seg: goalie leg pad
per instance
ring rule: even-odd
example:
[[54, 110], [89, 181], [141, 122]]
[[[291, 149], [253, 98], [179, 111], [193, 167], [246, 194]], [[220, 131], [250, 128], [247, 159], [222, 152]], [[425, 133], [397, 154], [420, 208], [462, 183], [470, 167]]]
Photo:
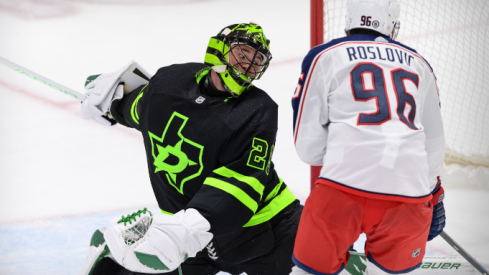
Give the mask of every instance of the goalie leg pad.
[[[104, 258], [110, 256], [110, 252], [108, 247], [106, 244], [103, 234], [107, 228], [104, 227], [96, 230], [92, 236], [89, 250], [89, 254], [79, 275], [91, 275], [104, 274], [99, 272], [101, 270], [107, 270], [108, 267], [103, 267], [105, 266], [104, 262]], [[122, 268], [118, 264], [119, 267], [116, 271]], [[110, 268], [111, 270], [114, 268]]]

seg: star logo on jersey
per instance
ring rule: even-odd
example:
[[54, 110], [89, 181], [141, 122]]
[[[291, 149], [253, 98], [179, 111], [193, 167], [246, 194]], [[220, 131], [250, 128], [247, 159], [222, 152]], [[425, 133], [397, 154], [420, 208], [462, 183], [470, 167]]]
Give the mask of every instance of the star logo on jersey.
[[184, 183], [200, 175], [203, 169], [202, 159], [204, 146], [196, 143], [184, 137], [181, 133], [189, 118], [176, 112], [174, 112], [169, 120], [161, 137], [150, 132], [148, 132], [152, 147], [152, 155], [154, 160], [153, 164], [155, 168], [154, 173], [163, 172], [165, 177], [170, 185], [171, 185], [182, 194]]

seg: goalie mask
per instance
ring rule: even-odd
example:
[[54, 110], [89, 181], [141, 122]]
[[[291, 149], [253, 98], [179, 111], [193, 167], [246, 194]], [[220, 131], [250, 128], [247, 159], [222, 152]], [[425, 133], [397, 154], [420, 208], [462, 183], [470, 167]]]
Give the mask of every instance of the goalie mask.
[[[369, 29], [380, 33], [392, 39], [396, 39], [400, 26], [399, 18], [400, 8], [397, 0], [348, 0], [347, 5], [345, 31], [357, 28]], [[394, 27], [396, 28], [394, 34], [391, 33]]]
[[248, 24], [236, 24], [226, 27], [215, 36], [210, 38], [206, 53], [204, 62], [208, 65], [212, 66], [212, 68], [218, 75], [222, 85], [233, 97], [237, 97], [243, 93], [251, 84], [253, 80], [260, 79], [268, 67], [269, 63], [272, 58], [269, 48], [270, 41], [266, 38], [261, 27], [253, 22]]

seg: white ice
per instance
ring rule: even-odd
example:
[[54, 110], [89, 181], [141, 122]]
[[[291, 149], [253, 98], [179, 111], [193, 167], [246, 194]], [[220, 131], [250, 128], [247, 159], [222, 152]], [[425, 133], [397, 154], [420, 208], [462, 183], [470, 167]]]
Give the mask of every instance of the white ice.
[[[94, 121], [83, 120], [79, 113], [79, 102], [4, 66], [0, 66], [0, 274], [78, 274], [87, 254], [90, 237], [95, 229], [106, 225], [115, 214], [148, 207], [157, 211], [157, 205], [150, 185], [141, 135], [136, 131], [120, 126], [104, 127]], [[301, 68], [301, 60], [309, 49], [309, 0], [250, 0], [246, 1], [216, 0], [146, 0], [142, 1], [116, 0], [42, 0], [0, 0], [0, 55], [31, 70], [71, 88], [82, 92], [85, 79], [88, 75], [113, 71], [134, 59], [151, 73], [163, 66], [175, 63], [202, 62], [209, 37], [215, 35], [221, 28], [232, 23], [253, 21], [262, 25], [271, 43], [273, 58], [270, 68], [256, 85], [268, 92], [279, 105], [279, 127], [274, 158], [277, 172], [299, 199], [304, 202], [309, 192], [309, 167], [298, 159], [292, 142], [292, 111], [290, 102]], [[446, 209], [448, 220], [446, 230], [458, 243], [481, 261], [489, 262], [489, 190], [477, 187], [447, 187]], [[455, 251], [439, 238], [428, 244], [430, 255], [456, 255]]]

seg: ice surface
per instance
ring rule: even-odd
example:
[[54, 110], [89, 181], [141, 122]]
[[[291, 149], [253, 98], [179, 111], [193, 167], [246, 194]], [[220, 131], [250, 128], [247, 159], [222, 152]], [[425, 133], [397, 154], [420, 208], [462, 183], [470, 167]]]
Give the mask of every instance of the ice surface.
[[[104, 127], [93, 121], [83, 120], [79, 113], [79, 102], [4, 66], [0, 68], [0, 274], [77, 274], [87, 254], [90, 237], [95, 229], [106, 225], [115, 214], [130, 212], [143, 207], [157, 208], [148, 177], [142, 138], [138, 132], [120, 126]], [[48, 0], [44, 1], [0, 0], [0, 55], [33, 71], [81, 92], [87, 75], [113, 71], [134, 59], [152, 74], [161, 66], [178, 63], [203, 61], [207, 40], [225, 26], [233, 23], [254, 21], [262, 25], [271, 43], [273, 62], [264, 77], [255, 84], [269, 93], [279, 105], [279, 127], [274, 158], [277, 171], [297, 197], [304, 202], [309, 192], [309, 167], [298, 159], [292, 142], [292, 113], [290, 102], [300, 71], [301, 61], [309, 48], [309, 1], [273, 0], [261, 1], [257, 0], [239, 1], [220, 0], [206, 1], [146, 1], [136, 5], [127, 0], [85, 1]], [[485, 189], [447, 188], [446, 204], [448, 220], [446, 231], [461, 245], [479, 259], [489, 260], [489, 191]], [[428, 244], [431, 253], [445, 255], [457, 253], [440, 239]]]

